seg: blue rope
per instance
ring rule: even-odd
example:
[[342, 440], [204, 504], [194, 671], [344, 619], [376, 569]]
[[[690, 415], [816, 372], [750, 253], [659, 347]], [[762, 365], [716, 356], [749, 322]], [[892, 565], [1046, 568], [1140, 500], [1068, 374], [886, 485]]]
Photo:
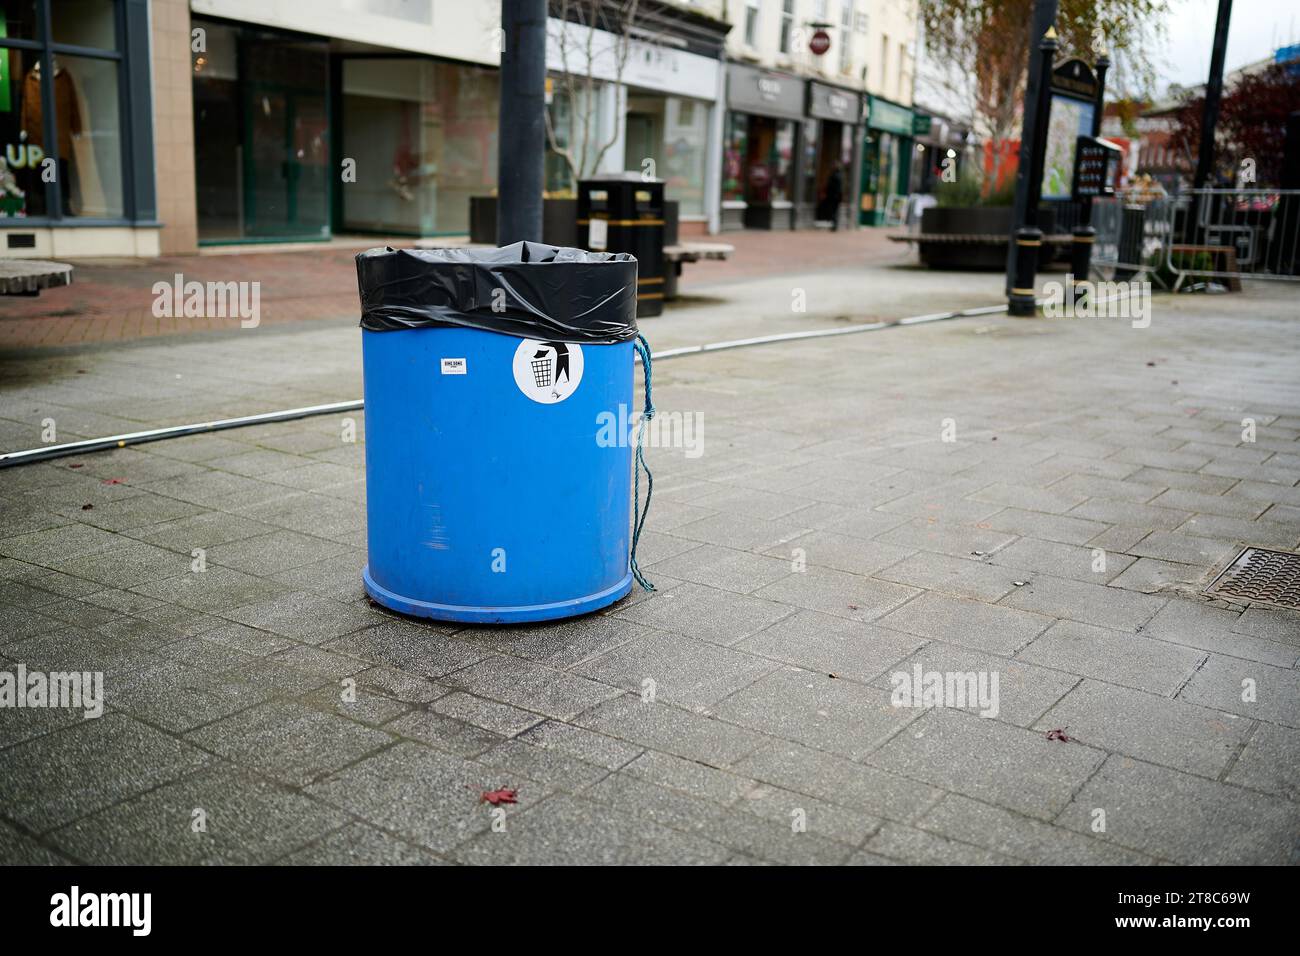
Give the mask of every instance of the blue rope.
[[[652, 398], [652, 360], [650, 348], [644, 337], [638, 334], [634, 347], [642, 362], [644, 382], [644, 402], [643, 413], [637, 424], [634, 481], [634, 520], [631, 550], [630, 567], [635, 580], [645, 591], [655, 591], [654, 585], [648, 581], [640, 571], [637, 560], [638, 542], [648, 514], [653, 488], [653, 477], [644, 459], [644, 423], [654, 417], [655, 409]], [[644, 512], [640, 509], [639, 499], [640, 473], [643, 469], [646, 475], [647, 487]]]

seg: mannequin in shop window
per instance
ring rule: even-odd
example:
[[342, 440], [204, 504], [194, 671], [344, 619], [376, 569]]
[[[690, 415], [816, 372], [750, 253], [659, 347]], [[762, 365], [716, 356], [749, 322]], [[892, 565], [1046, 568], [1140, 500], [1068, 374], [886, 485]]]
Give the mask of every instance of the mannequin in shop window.
[[[72, 73], [63, 67], [56, 56], [53, 60], [54, 76], [53, 80], [55, 133], [57, 148], [57, 180], [65, 214], [78, 215], [97, 215], [102, 213], [104, 201], [91, 141], [84, 128], [81, 94]], [[25, 78], [21, 121], [29, 142], [39, 147], [44, 147], [43, 102], [41, 95], [41, 64], [39, 60], [28, 72]]]

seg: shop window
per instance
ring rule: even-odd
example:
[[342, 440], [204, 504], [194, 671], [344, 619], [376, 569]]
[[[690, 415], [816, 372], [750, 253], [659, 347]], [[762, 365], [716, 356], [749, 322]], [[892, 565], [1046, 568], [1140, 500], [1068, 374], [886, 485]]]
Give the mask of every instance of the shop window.
[[803, 122], [802, 148], [803, 156], [801, 166], [804, 179], [804, 190], [801, 201], [805, 203], [815, 203], [819, 198], [824, 179], [825, 172], [819, 168], [818, 119], [808, 119]]
[[54, 43], [96, 48], [111, 49], [117, 48], [115, 7], [114, 0], [51, 0], [51, 17]]
[[627, 98], [625, 169], [636, 172], [647, 171], [646, 160], [652, 160], [655, 175], [665, 181], [665, 199], [679, 202], [679, 215], [704, 215], [704, 180], [707, 137], [706, 123], [707, 111], [694, 101], [685, 98], [648, 95], [632, 95]]
[[749, 119], [747, 115], [739, 113], [728, 113], [726, 133], [723, 151], [723, 163], [721, 188], [723, 201], [743, 201], [745, 197], [745, 181]]
[[604, 142], [602, 135], [604, 116], [602, 86], [596, 83], [589, 95], [579, 84], [572, 101], [562, 81], [552, 79], [553, 91], [547, 114], [549, 129], [545, 162], [545, 189], [551, 196], [576, 199], [577, 189], [575, 171], [560, 150], [568, 152], [580, 176], [594, 174], [596, 158]]
[[41, 19], [38, 15], [38, 10], [35, 0], [0, 0], [0, 39], [41, 40], [39, 31]]
[[[59, 216], [66, 219], [121, 219], [127, 215], [124, 135], [120, 83], [123, 66], [118, 33], [122, 10], [114, 0], [0, 0], [0, 141], [4, 151], [0, 161], [0, 218]], [[43, 36], [45, 22], [51, 23], [51, 36]]]
[[328, 110], [328, 43], [251, 27], [232, 27], [195, 18], [193, 22], [206, 30], [206, 50], [192, 53], [197, 204], [200, 242], [326, 238], [329, 234], [331, 165]]
[[47, 214], [45, 185], [42, 179], [43, 162], [47, 154], [43, 144], [43, 107], [40, 81], [29, 83], [25, 80], [34, 74], [39, 55], [20, 49], [0, 49], [0, 140], [3, 144], [3, 156], [0, 160], [0, 220], [17, 217], [42, 216]]
[[357, 180], [343, 188], [343, 225], [345, 229], [415, 235], [461, 234], [469, 231], [469, 198], [489, 193], [496, 184], [499, 86], [496, 71], [421, 59], [351, 58], [344, 61], [342, 151], [357, 162]]
[[92, 218], [120, 218], [124, 215], [121, 130], [117, 77], [118, 64], [114, 61], [73, 56], [55, 57], [54, 87], [56, 126], [62, 175], [65, 215]]
[[792, 197], [792, 174], [796, 129], [796, 122], [792, 120], [778, 120], [769, 163], [773, 171], [769, 201], [776, 202], [790, 201]]

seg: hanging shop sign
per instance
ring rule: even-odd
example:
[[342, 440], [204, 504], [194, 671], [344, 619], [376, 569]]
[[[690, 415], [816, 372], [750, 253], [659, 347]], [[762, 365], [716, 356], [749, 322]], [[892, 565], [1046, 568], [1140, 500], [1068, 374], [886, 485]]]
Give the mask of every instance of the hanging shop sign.
[[808, 84], [808, 115], [815, 118], [855, 124], [860, 123], [862, 118], [861, 97], [857, 93], [813, 81]]
[[789, 74], [755, 68], [740, 64], [730, 64], [727, 73], [727, 96], [729, 108], [738, 112], [797, 119], [804, 116], [806, 82]]
[[905, 136], [912, 135], [914, 113], [911, 109], [873, 95], [870, 99], [870, 112], [868, 123], [872, 128]]

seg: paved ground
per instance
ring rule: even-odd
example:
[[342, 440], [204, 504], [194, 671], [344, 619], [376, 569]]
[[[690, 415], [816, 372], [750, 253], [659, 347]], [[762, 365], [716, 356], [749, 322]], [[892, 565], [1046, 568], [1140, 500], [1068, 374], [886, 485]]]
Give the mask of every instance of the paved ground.
[[[364, 559], [362, 440], [343, 442], [343, 422], [325, 418], [186, 439], [0, 473], [0, 668], [103, 670], [107, 713], [89, 721], [73, 710], [0, 710], [0, 858], [8, 861], [175, 862], [1294, 863], [1300, 819], [1300, 629], [1297, 613], [1207, 603], [1197, 591], [1241, 543], [1292, 549], [1300, 542], [1300, 393], [1293, 299], [1264, 287], [1240, 297], [1158, 298], [1149, 330], [1118, 320], [977, 319], [683, 358], [655, 366], [659, 407], [703, 416], [703, 455], [652, 449], [657, 489], [641, 562], [660, 589], [567, 624], [511, 629], [434, 627], [368, 607], [357, 574]], [[307, 325], [291, 330], [32, 358], [57, 364], [15, 388], [31, 407], [4, 417], [24, 429], [59, 396], [79, 429], [184, 415], [215, 403], [292, 405], [309, 392], [326, 400], [355, 396], [355, 330]], [[922, 670], [999, 675], [998, 715], [891, 704], [891, 674]], [[834, 321], [835, 301], [873, 302], [882, 272], [780, 280], [825, 296], [811, 314]], [[203, 363], [194, 408], [177, 408], [170, 362]], [[108, 384], [132, 369], [133, 385], [78, 406], [76, 366]], [[479, 794], [502, 786], [519, 790], [500, 833]], [[989, 277], [949, 277], [933, 288], [975, 296]], [[708, 333], [745, 324], [745, 309], [715, 307]], [[250, 393], [215, 400], [204, 392], [237, 373]], [[692, 330], [672, 316], [654, 329], [671, 343]], [[749, 325], [805, 321], [754, 308]], [[190, 571], [194, 548], [206, 549], [207, 571]], [[305, 378], [274, 355], [321, 369]], [[1241, 441], [1245, 417], [1258, 423], [1255, 442]]]
[[[220, 254], [164, 257], [152, 260], [76, 259], [73, 284], [30, 298], [0, 297], [0, 351], [73, 346], [236, 328], [240, 320], [211, 316], [158, 317], [154, 314], [155, 282], [173, 283], [179, 273], [185, 282], [255, 282], [259, 284], [259, 320], [264, 327], [324, 319], [356, 320], [358, 316], [354, 255], [367, 245], [355, 246], [336, 242], [305, 250], [232, 252], [224, 247]], [[728, 261], [710, 261], [685, 265], [681, 292], [689, 294], [698, 286], [766, 276], [915, 260], [916, 252], [887, 240], [885, 229], [867, 229], [850, 232], [804, 231], [800, 233], [748, 231], [718, 237], [736, 246], [736, 255]], [[410, 245], [410, 240], [388, 240], [374, 236], [368, 246]]]
[[[228, 331], [140, 338], [128, 343], [90, 343], [75, 347], [0, 349], [0, 451], [15, 451], [47, 443], [49, 418], [58, 442], [132, 432], [144, 429], [361, 398], [362, 389], [356, 292], [350, 286], [322, 298], [319, 312], [326, 317]], [[1002, 277], [984, 274], [930, 274], [913, 266], [884, 263], [865, 267], [769, 276], [700, 288], [659, 317], [644, 321], [642, 328], [655, 351], [771, 333], [807, 330], [997, 303], [1002, 297]], [[800, 296], [806, 311], [795, 311], [796, 296]]]

